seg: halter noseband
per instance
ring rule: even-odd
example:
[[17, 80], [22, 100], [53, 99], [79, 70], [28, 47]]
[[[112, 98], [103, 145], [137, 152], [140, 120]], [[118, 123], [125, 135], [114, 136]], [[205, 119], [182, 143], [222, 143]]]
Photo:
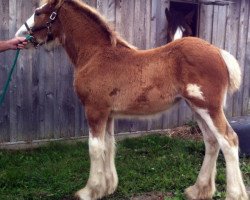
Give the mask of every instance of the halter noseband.
[[[46, 24], [36, 27], [30, 28], [27, 23], [26, 21], [24, 24], [28, 32], [31, 37], [30, 36], [30, 41], [33, 45], [36, 48], [44, 44], [53, 39], [53, 35], [51, 29], [52, 24], [55, 20], [57, 16], [57, 11], [59, 10], [56, 10], [52, 12], [50, 16], [48, 22], [47, 20]], [[37, 39], [33, 36], [34, 32], [39, 31], [44, 29], [47, 29], [47, 36], [46, 41], [39, 43]]]

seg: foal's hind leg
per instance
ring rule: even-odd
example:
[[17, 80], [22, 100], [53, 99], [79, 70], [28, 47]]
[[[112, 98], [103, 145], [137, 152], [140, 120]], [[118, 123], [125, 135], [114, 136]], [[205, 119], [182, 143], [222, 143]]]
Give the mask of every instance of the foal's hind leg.
[[107, 194], [107, 188], [105, 174], [105, 162], [106, 152], [105, 137], [106, 125], [108, 117], [108, 112], [94, 109], [86, 106], [85, 108], [90, 130], [89, 135], [89, 147], [90, 163], [91, 161], [90, 168], [90, 173], [88, 181], [86, 186], [82, 189], [77, 192], [76, 195], [78, 197], [82, 200], [95, 200], [101, 198]]
[[197, 114], [196, 113], [196, 118], [199, 126], [203, 134], [203, 137], [205, 145], [205, 157], [200, 171], [196, 182], [193, 186], [190, 187], [185, 190], [185, 193], [188, 199], [212, 199], [212, 197], [216, 190], [215, 185], [216, 165], [216, 161], [218, 156], [219, 150], [219, 145], [216, 138], [210, 130], [205, 121]]
[[205, 109], [197, 109], [197, 111], [207, 124], [209, 128], [214, 134], [224, 155], [226, 161], [227, 183], [227, 195], [226, 200], [247, 200], [248, 198], [244, 184], [239, 166], [238, 145], [238, 138], [236, 134], [228, 123], [225, 117], [224, 113], [222, 109], [217, 108], [209, 111]]
[[116, 189], [118, 184], [118, 178], [115, 165], [115, 147], [114, 128], [114, 120], [111, 118], [108, 119], [108, 120], [105, 137], [106, 152], [105, 165], [105, 170], [106, 168], [105, 175], [106, 179], [107, 189], [108, 194], [112, 194]]

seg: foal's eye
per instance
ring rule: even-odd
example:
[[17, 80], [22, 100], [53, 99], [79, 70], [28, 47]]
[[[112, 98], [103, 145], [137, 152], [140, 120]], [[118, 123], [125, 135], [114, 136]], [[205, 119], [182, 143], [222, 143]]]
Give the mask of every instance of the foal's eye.
[[41, 13], [37, 11], [35, 11], [35, 16], [39, 16]]

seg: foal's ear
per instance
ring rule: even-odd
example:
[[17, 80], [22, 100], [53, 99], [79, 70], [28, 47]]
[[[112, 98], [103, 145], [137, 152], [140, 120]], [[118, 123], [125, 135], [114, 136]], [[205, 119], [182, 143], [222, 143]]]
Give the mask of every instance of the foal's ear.
[[171, 19], [171, 13], [167, 7], [165, 10], [165, 14], [168, 21], [169, 20]]
[[192, 23], [195, 12], [194, 10], [190, 12], [185, 16], [185, 19], [187, 23], [187, 24], [191, 25]]

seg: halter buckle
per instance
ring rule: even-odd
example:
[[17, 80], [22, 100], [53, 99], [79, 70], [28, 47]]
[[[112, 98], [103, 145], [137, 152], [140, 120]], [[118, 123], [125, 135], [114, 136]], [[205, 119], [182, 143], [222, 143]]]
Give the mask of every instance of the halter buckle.
[[50, 18], [51, 21], [54, 21], [57, 15], [57, 13], [55, 11], [53, 12], [52, 13], [49, 18]]

